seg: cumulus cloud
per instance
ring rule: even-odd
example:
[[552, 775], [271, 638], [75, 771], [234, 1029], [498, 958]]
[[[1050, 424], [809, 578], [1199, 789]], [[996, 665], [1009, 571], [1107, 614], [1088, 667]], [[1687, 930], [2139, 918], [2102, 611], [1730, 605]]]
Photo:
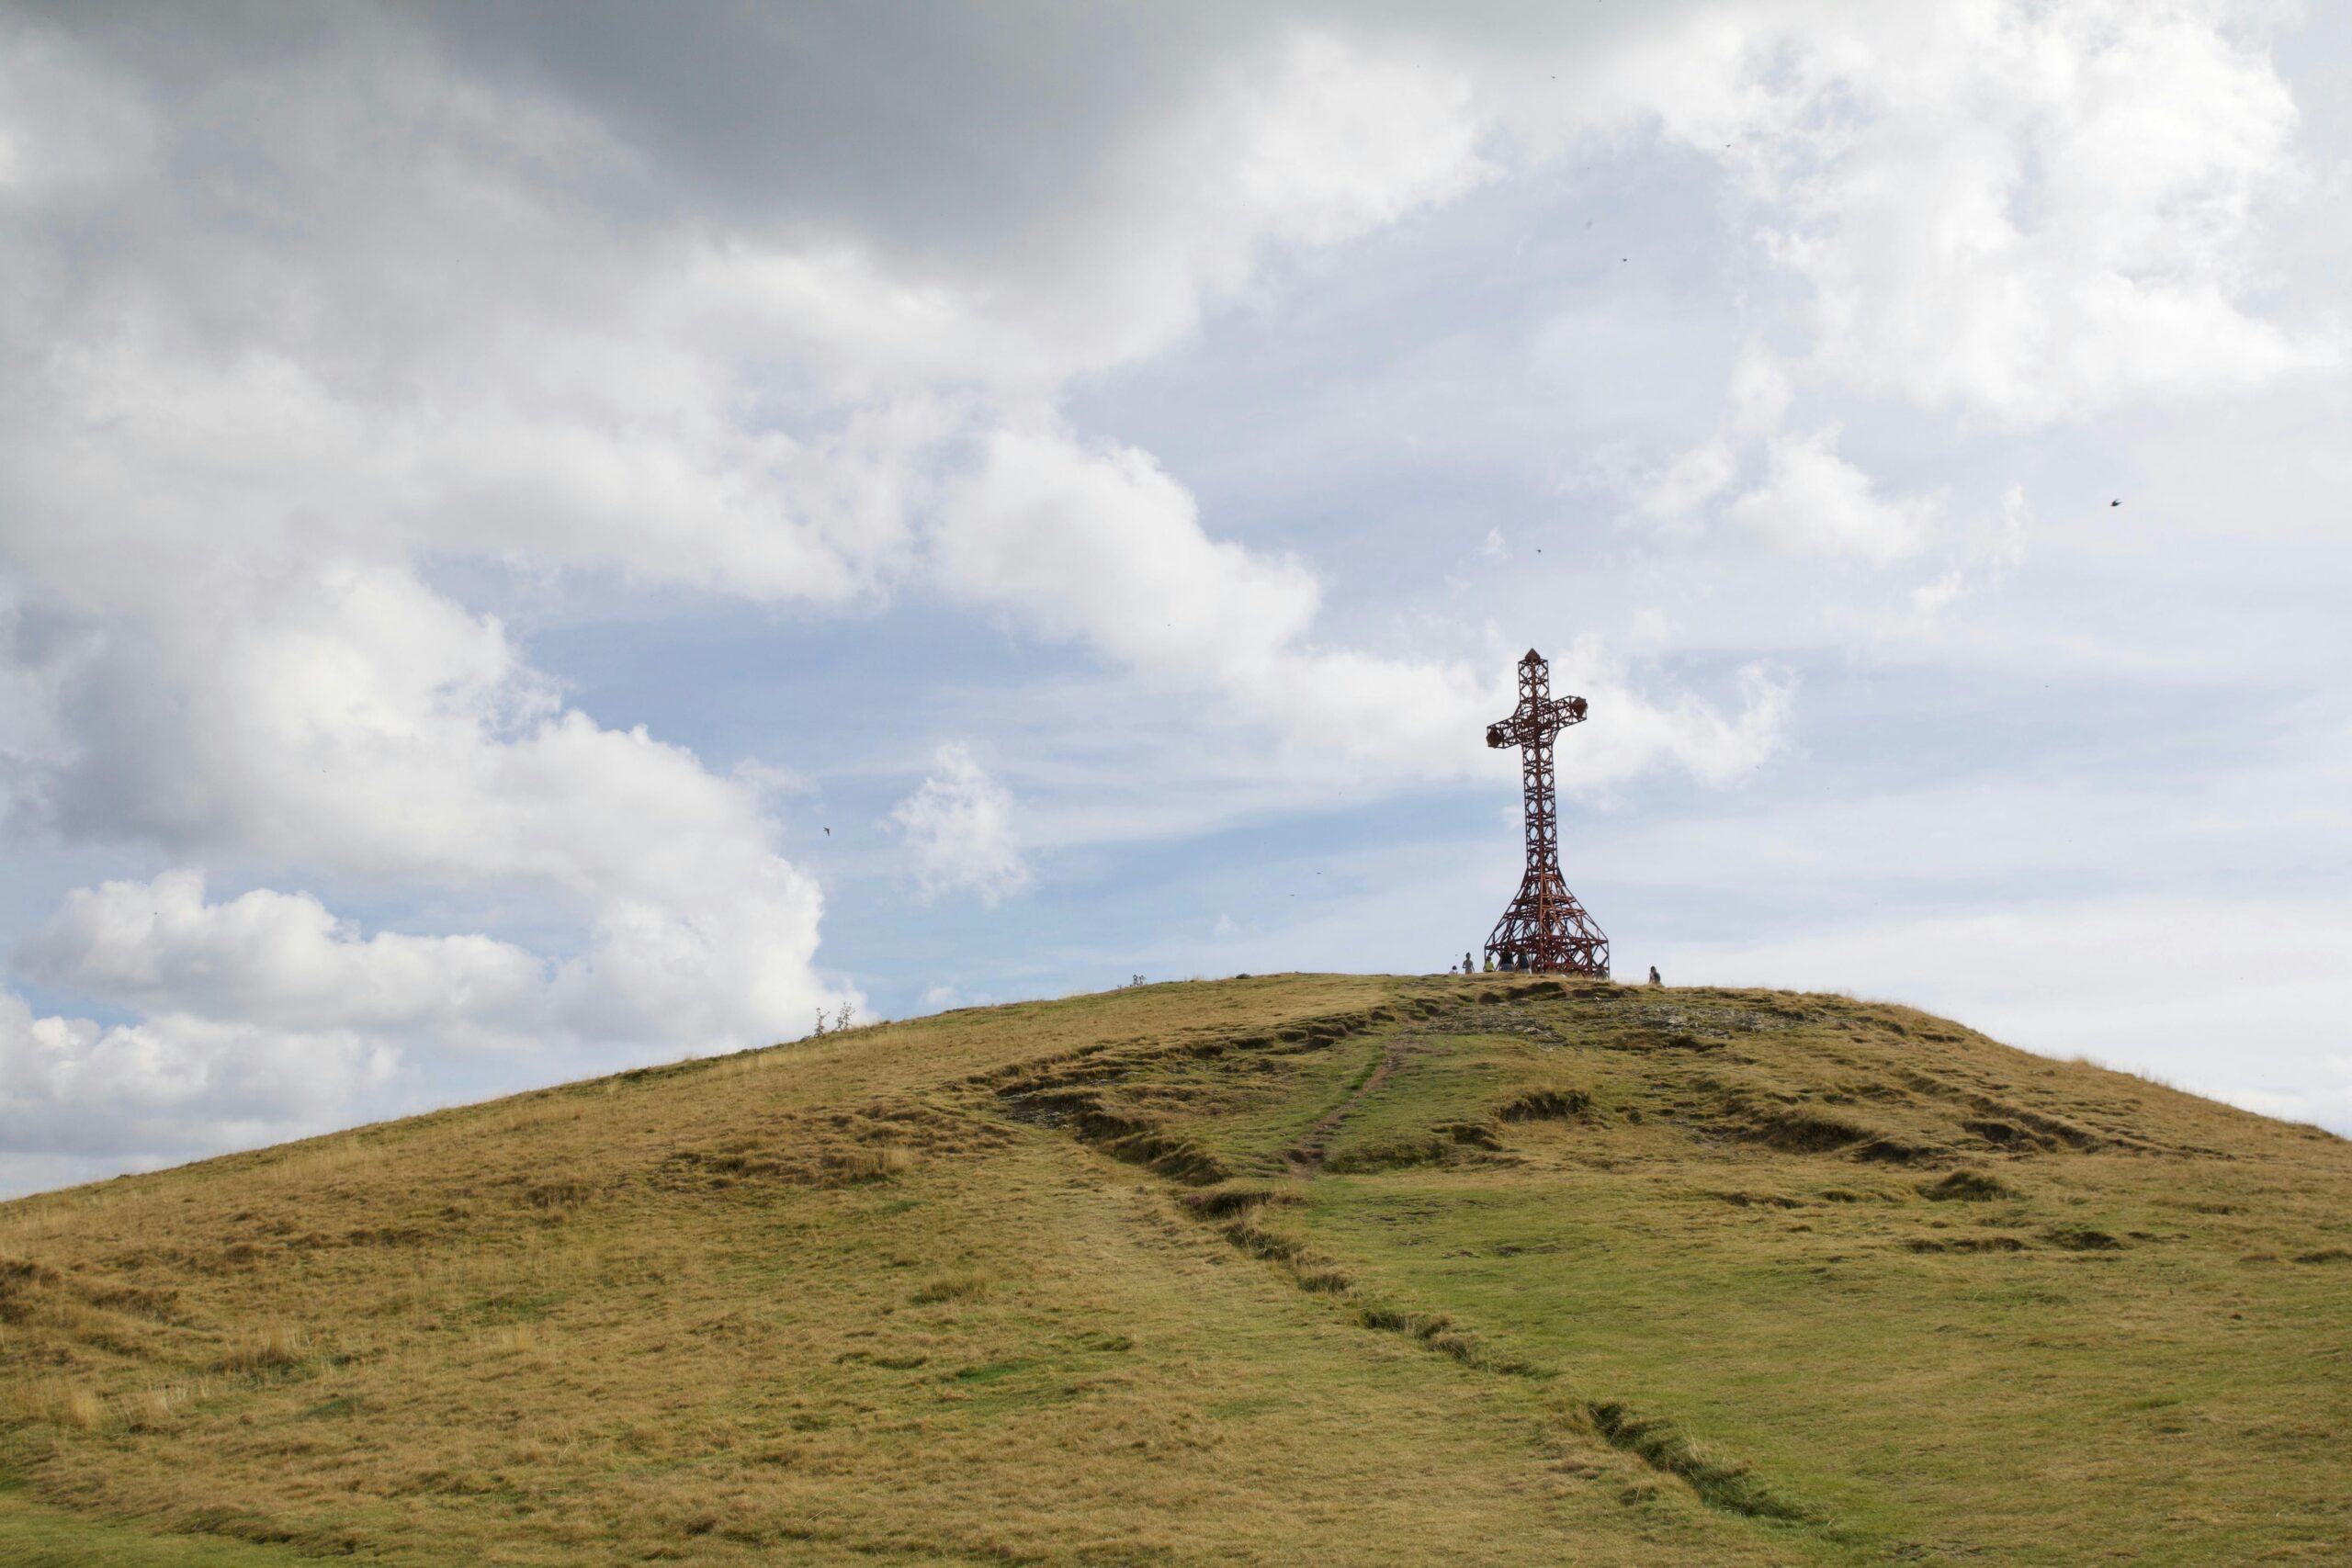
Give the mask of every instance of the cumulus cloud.
[[383, 931], [364, 940], [313, 897], [257, 889], [221, 904], [206, 904], [202, 874], [184, 870], [165, 873], [147, 883], [115, 882], [70, 893], [54, 917], [14, 954], [17, 968], [37, 980], [140, 1010], [239, 1020], [282, 1030], [464, 1028], [502, 1015], [518, 1021], [519, 1007], [543, 980], [537, 962], [518, 947], [478, 935], [418, 937]]
[[1931, 499], [1881, 499], [1869, 477], [1838, 454], [1838, 429], [1833, 423], [1802, 437], [1776, 436], [1768, 443], [1767, 468], [1761, 482], [1729, 505], [1727, 516], [1785, 549], [1855, 558], [1882, 565], [1917, 552], [1925, 543], [1936, 508]]
[[[2250, 312], [2243, 242], [2286, 167], [2294, 114], [2269, 64], [2219, 9], [2010, 6], [1857, 11], [1790, 3], [1565, 20], [1496, 16], [1446, 34], [1334, 12], [1140, 13], [1122, 74], [1097, 72], [1092, 27], [1040, 20], [1034, 50], [977, 50], [975, 12], [907, 38], [811, 17], [819, 44], [787, 57], [741, 17], [682, 27], [586, 9], [571, 49], [548, 51], [522, 12], [352, 7], [297, 33], [156, 9], [133, 27], [18, 13], [0, 25], [0, 826], [77, 844], [138, 846], [175, 870], [74, 893], [23, 950], [26, 970], [145, 1016], [120, 1027], [8, 1014], [15, 1105], [85, 1106], [84, 1136], [104, 1140], [101, 1086], [161, 1085], [216, 1127], [292, 1124], [432, 1044], [523, 1037], [633, 1052], [758, 1042], [846, 992], [816, 968], [820, 890], [787, 858], [762, 781], [583, 710], [437, 568], [510, 563], [777, 605], [857, 605], [932, 591], [1244, 722], [1289, 756], [1344, 757], [1370, 789], [1497, 764], [1459, 739], [1510, 706], [1508, 641], [1470, 625], [1410, 637], [1331, 624], [1315, 560], [1221, 530], [1152, 454], [1070, 426], [1072, 389], [1178, 346], [1283, 262], [1402, 224], [1605, 135], [1648, 124], [1727, 164], [1761, 251], [1803, 296], [1793, 326], [1748, 356], [1722, 433], [1666, 477], [1657, 513], [1690, 521], [1716, 507], [1778, 545], [1883, 563], [1924, 553], [1939, 524], [1932, 503], [1884, 494], [1804, 400], [1839, 385], [2018, 424], [2282, 374], [2322, 352]], [[1782, 741], [1792, 686], [1750, 668], [1729, 705], [1636, 675], [1590, 637], [1560, 657], [1559, 682], [1594, 698], [1592, 735], [1562, 763], [1588, 788], [1661, 765], [1735, 780]], [[899, 818], [925, 885], [1000, 898], [1026, 881], [1004, 794], [967, 753], [944, 751]], [[329, 880], [401, 897], [543, 900], [560, 934], [361, 932], [300, 891]], [[209, 904], [201, 867], [271, 885]], [[318, 1065], [299, 1094], [239, 1062]]]
[[[646, 195], [651, 152], [534, 78], [497, 92], [453, 73], [429, 34], [372, 13], [353, 37], [306, 40], [267, 116], [159, 90], [130, 62], [42, 30], [33, 68], [58, 97], [114, 106], [139, 129], [76, 191], [148, 218], [93, 268], [58, 220], [8, 258], [28, 287], [21, 327], [49, 340], [37, 369], [16, 387], [6, 498], [24, 513], [80, 521], [13, 544], [27, 567], [87, 603], [149, 613], [225, 552], [334, 563], [430, 551], [619, 567], [634, 576], [771, 601], [838, 600], [928, 576], [1057, 637], [1082, 623], [1113, 657], [1165, 668], [1169, 650], [1230, 648], [1227, 664], [1295, 637], [1319, 595], [1306, 566], [1213, 537], [1181, 491], [1141, 452], [1069, 456], [1049, 403], [1072, 378], [1160, 351], [1247, 287], [1270, 250], [1334, 244], [1453, 197], [1498, 172], [1479, 148], [1492, 126], [1464, 68], [1439, 56], [1328, 28], [1286, 27], [1208, 58], [1104, 141], [1092, 175], [1073, 175], [1076, 208], [956, 260], [856, 239], [856, 212], [810, 236], [739, 211], [734, 223], [650, 223], [616, 234], [588, 191]], [[179, 152], [197, 123], [220, 175], [269, 167], [259, 226], [191, 196]], [[1104, 615], [1087, 574], [1052, 567], [1054, 555], [1102, 565], [1114, 583], [1168, 566], [1151, 614]], [[1378, 667], [1424, 694], [1451, 683], [1451, 672], [1393, 658]], [[59, 126], [27, 115], [17, 130], [36, 162], [51, 158]], [[395, 228], [405, 236], [398, 270], [367, 264], [364, 240]], [[1117, 507], [1072, 492], [1051, 506], [1023, 503], [1046, 483], [1125, 495]], [[315, 237], [283, 244], [281, 224]]]
[[947, 891], [968, 890], [991, 908], [1003, 897], [1029, 886], [1034, 878], [1023, 857], [1013, 822], [1013, 800], [1009, 791], [989, 775], [962, 743], [940, 745], [933, 757], [933, 771], [890, 814], [901, 832], [925, 897]]
[[[145, 842], [183, 862], [164, 876], [74, 892], [17, 956], [26, 974], [147, 1015], [128, 1032], [42, 1021], [43, 1091], [62, 1105], [111, 1073], [169, 1067], [230, 1128], [232, 1095], [263, 1082], [226, 1058], [250, 1049], [320, 1083], [358, 1093], [381, 1066], [430, 1046], [528, 1045], [573, 1063], [764, 1043], [790, 1033], [808, 1010], [843, 994], [813, 970], [822, 898], [811, 878], [778, 856], [755, 782], [714, 775], [688, 752], [638, 731], [607, 730], [562, 703], [490, 617], [466, 613], [397, 565], [240, 566], [187, 581], [180, 599], [137, 615], [91, 615], [56, 692], [70, 743], [18, 767], [20, 812], [77, 840]], [[209, 905], [197, 865], [217, 858], [324, 871], [392, 890], [540, 901], [574, 937], [537, 953], [479, 933], [360, 936], [311, 897], [261, 888]], [[334, 1098], [323, 1088], [285, 1114]], [[87, 1135], [111, 1139], [93, 1108]]]
[[[2034, 6], [1993, 0], [1972, 6], [1849, 10], [1806, 4], [1699, 9], [1628, 45], [1615, 94], [1655, 115], [1666, 133], [1721, 164], [1745, 198], [1761, 254], [1800, 294], [1775, 333], [1779, 350], [1753, 343], [1741, 357], [1723, 428], [1629, 491], [1636, 513], [1665, 525], [1695, 521], [1711, 503], [1778, 546], [1887, 565], [1935, 540], [1934, 498], [1882, 499], [1870, 474], [1838, 451], [1835, 422], [1788, 431], [1792, 404], [1831, 389], [1865, 392], [2020, 430], [2082, 423], [2126, 406], [2246, 391], [2342, 360], [2332, 328], [2282, 326], [2253, 305], [2262, 283], [2252, 258], [2262, 213], [2299, 189], [2295, 103], [2261, 43], [2262, 9], [2226, 4]], [[1960, 592], [1950, 573], [1919, 600], [1932, 611]]]
[[[1390, 656], [1374, 650], [1323, 645], [1313, 636], [1320, 589], [1304, 565], [1213, 539], [1202, 527], [1193, 496], [1146, 454], [1130, 447], [1086, 442], [1060, 425], [1038, 423], [992, 438], [984, 461], [945, 493], [937, 559], [944, 590], [984, 603], [1017, 606], [1045, 632], [1085, 642], [1161, 689], [1208, 694], [1304, 751], [1346, 758], [1377, 778], [1444, 776], [1490, 767], [1487, 754], [1458, 742], [1516, 704], [1511, 651], [1482, 647], [1477, 660]], [[1661, 704], [1642, 692], [1586, 637], [1566, 664], [1607, 691], [1609, 721], [1587, 764], [1614, 779], [1662, 762], [1678, 762], [1717, 780], [1747, 771], [1780, 742], [1789, 694], [1758, 674], [1745, 684], [1743, 711], [1731, 716], [1689, 693]]]
[[597, 912], [588, 950], [560, 962], [484, 935], [366, 934], [311, 896], [259, 888], [221, 902], [206, 902], [201, 874], [177, 869], [145, 882], [115, 882], [74, 891], [12, 957], [28, 978], [141, 1015], [136, 1023], [110, 1026], [66, 1016], [34, 1018], [20, 998], [0, 991], [0, 1153], [68, 1156], [67, 1170], [125, 1154], [184, 1156], [317, 1131], [341, 1118], [353, 1097], [386, 1088], [402, 1063], [450, 1049], [525, 1052], [578, 1072], [588, 1066], [769, 1042], [793, 1033], [808, 1008], [832, 996], [806, 980], [814, 915], [714, 889], [685, 909], [619, 900]]
[[1806, 286], [1807, 369], [1860, 387], [2025, 426], [2086, 418], [2128, 400], [2247, 388], [2335, 357], [2327, 342], [2295, 336], [2249, 310], [2246, 244], [2262, 204], [2292, 191], [2294, 102], [2254, 33], [2260, 13], [2233, 5], [1993, 4], [1846, 10], [1803, 5], [1744, 7], [1737, 20], [1708, 12], [1633, 54], [1628, 91], [1648, 98], [1668, 131], [1725, 164], [1747, 194], [1770, 254]]
[[18, 1186], [28, 1174], [73, 1175], [125, 1164], [144, 1165], [318, 1131], [344, 1112], [354, 1096], [386, 1085], [397, 1066], [397, 1051], [354, 1030], [284, 1030], [175, 1013], [160, 1013], [133, 1024], [107, 1027], [87, 1020], [34, 1016], [20, 998], [0, 990], [0, 1181]]

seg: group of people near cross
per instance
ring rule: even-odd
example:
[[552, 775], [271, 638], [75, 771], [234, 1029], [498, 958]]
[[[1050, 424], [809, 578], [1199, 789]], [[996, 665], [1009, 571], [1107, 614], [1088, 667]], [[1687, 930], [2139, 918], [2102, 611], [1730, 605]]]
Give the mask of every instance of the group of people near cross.
[[[1501, 953], [1499, 964], [1494, 954], [1487, 954], [1483, 972], [1527, 972], [1532, 968], [1532, 958], [1531, 954], [1505, 948]], [[1461, 973], [1466, 976], [1481, 972], [1474, 964], [1474, 954], [1465, 951], [1462, 963]], [[1663, 984], [1657, 966], [1653, 965], [1649, 968], [1647, 984], [1655, 986]]]

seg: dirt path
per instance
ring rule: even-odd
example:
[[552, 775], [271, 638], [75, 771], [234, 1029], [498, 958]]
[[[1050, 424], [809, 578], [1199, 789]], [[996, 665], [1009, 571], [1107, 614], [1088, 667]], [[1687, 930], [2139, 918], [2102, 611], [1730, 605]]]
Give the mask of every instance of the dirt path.
[[1350, 1112], [1384, 1084], [1403, 1060], [1405, 1042], [1400, 1037], [1386, 1043], [1381, 1062], [1347, 1100], [1319, 1119], [1286, 1154], [1288, 1172], [1295, 1179], [1310, 1179], [1319, 1171], [1327, 1156], [1328, 1142]]

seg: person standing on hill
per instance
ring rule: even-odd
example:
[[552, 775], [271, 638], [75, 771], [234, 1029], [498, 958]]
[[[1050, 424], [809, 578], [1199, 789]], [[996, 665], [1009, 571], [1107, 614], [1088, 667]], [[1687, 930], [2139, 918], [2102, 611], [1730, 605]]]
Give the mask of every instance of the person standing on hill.
[[1649, 969], [1647, 983], [1652, 986], [1657, 986], [1662, 985], [1660, 974], [1657, 966], [1652, 964]]

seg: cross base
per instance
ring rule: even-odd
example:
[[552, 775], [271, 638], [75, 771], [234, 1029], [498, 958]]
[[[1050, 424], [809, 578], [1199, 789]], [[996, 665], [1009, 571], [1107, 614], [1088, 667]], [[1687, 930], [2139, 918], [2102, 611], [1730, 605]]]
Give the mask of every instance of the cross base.
[[1609, 941], [1555, 871], [1530, 872], [1487, 940], [1485, 953], [1498, 968], [1516, 964], [1534, 972], [1566, 974], [1606, 979], [1611, 974]]

